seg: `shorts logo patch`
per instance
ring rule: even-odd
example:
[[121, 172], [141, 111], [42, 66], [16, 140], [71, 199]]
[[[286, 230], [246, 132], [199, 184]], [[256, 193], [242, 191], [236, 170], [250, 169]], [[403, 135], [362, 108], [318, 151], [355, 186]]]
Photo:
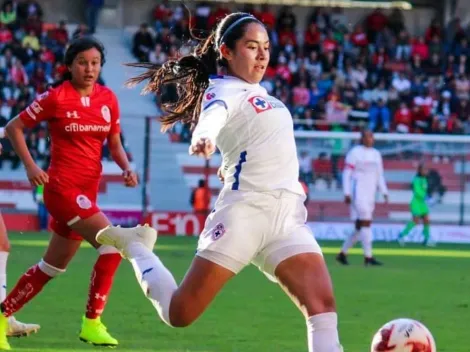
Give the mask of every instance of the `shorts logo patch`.
[[92, 207], [92, 203], [87, 196], [83, 195], [78, 195], [76, 199], [76, 201], [79, 207], [82, 209], [86, 210], [91, 208]]
[[262, 97], [259, 96], [255, 96], [249, 99], [250, 104], [255, 108], [256, 113], [259, 113], [270, 110], [272, 109], [272, 105], [265, 99]]
[[220, 238], [224, 235], [225, 231], [224, 225], [222, 223], [218, 223], [215, 227], [212, 232], [212, 237], [214, 240], [218, 240]]

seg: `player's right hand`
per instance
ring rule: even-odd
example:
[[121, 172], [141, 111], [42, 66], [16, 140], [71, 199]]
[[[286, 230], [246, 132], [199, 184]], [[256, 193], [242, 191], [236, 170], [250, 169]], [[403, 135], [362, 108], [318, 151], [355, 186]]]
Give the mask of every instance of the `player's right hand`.
[[344, 199], [344, 202], [349, 205], [350, 203], [351, 205], [351, 197], [348, 195], [346, 195]]
[[215, 145], [207, 138], [200, 138], [196, 143], [191, 145], [190, 150], [190, 154], [192, 155], [203, 156], [207, 158], [214, 153], [215, 149]]
[[48, 183], [49, 179], [49, 177], [47, 173], [35, 164], [34, 165], [26, 168], [26, 171], [29, 182], [34, 186], [44, 185], [44, 184]]
[[221, 166], [218, 170], [217, 175], [219, 179], [222, 182], [220, 183], [224, 183], [223, 168], [223, 166]]

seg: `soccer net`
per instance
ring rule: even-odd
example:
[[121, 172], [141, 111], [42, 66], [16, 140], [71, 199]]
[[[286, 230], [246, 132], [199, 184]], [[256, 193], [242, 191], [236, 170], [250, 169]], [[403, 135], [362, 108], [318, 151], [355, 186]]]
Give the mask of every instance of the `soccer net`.
[[[404, 222], [410, 219], [409, 203], [412, 197], [411, 183], [420, 163], [424, 163], [428, 171], [428, 203], [430, 207], [430, 218], [433, 223], [460, 225], [470, 222], [470, 216], [464, 216], [470, 205], [469, 183], [470, 177], [470, 136], [402, 134], [386, 134], [376, 133], [375, 138], [375, 147], [381, 152], [384, 162], [385, 176], [389, 190], [389, 203], [385, 204], [382, 197], [378, 194], [374, 221], [389, 222]], [[309, 201], [308, 205], [310, 221], [339, 221], [350, 220], [350, 207], [345, 204], [342, 188], [342, 173], [345, 155], [359, 140], [359, 133], [307, 131], [295, 131], [298, 146], [301, 178], [309, 185]]]

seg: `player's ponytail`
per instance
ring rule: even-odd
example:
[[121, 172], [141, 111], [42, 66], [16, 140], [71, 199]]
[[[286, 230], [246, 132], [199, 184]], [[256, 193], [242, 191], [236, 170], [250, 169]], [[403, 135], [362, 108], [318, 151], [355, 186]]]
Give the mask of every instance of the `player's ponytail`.
[[195, 37], [192, 30], [190, 31], [193, 39], [200, 41], [191, 54], [177, 59], [170, 60], [161, 66], [149, 63], [132, 63], [126, 65], [147, 69], [141, 74], [126, 81], [127, 86], [132, 87], [144, 81], [148, 81], [142, 91], [143, 95], [150, 92], [160, 94], [165, 84], [176, 84], [178, 99], [174, 102], [167, 102], [162, 105], [163, 115], [160, 119], [162, 124], [161, 130], [166, 131], [178, 122], [189, 123], [192, 130], [198, 122], [204, 93], [209, 85], [209, 76], [217, 74], [218, 65], [227, 66], [227, 61], [220, 56], [219, 49], [224, 42], [233, 51], [236, 41], [244, 35], [246, 25], [252, 22], [259, 22], [255, 17], [245, 13], [234, 13], [227, 16], [220, 22], [215, 30], [204, 40]]
[[127, 86], [131, 87], [148, 80], [148, 82], [141, 92], [144, 94], [152, 92], [160, 94], [163, 87], [167, 84], [175, 84], [177, 89], [178, 99], [173, 102], [166, 102], [161, 105], [164, 115], [160, 118], [162, 125], [161, 130], [165, 131], [172, 127], [176, 122], [189, 123], [193, 127], [197, 124], [204, 92], [208, 88], [210, 75], [217, 74], [217, 53], [214, 40], [215, 35], [213, 32], [209, 37], [200, 43], [194, 50], [192, 54], [168, 61], [161, 66], [149, 63], [137, 63], [127, 64], [127, 66], [146, 68], [145, 72], [127, 81]]

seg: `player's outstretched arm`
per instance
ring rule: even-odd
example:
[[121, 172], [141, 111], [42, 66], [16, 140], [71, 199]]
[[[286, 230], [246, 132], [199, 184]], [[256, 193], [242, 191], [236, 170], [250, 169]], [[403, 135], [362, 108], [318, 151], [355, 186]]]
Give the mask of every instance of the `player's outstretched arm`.
[[49, 179], [47, 173], [38, 166], [36, 164], [31, 154], [28, 149], [24, 136], [24, 132], [23, 131], [25, 126], [19, 116], [15, 116], [7, 125], [5, 129], [8, 136], [15, 151], [18, 156], [22, 161], [26, 169], [27, 175], [30, 182], [33, 186], [44, 185], [42, 184], [48, 183]]

